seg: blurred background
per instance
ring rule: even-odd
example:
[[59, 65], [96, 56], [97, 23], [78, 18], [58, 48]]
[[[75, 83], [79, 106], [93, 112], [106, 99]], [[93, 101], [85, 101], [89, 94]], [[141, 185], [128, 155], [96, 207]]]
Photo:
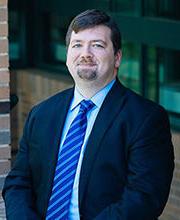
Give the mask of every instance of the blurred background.
[[50, 0], [8, 0], [0, 0], [0, 89], [1, 93], [0, 98], [0, 176], [1, 186], [18, 150], [18, 143], [21, 136], [24, 123], [27, 115], [32, 106], [59, 91], [72, 86], [73, 82], [69, 74], [65, 65], [66, 56], [65, 39], [67, 28], [72, 18], [80, 12], [87, 9], [96, 8], [103, 10], [112, 15], [118, 24], [122, 33], [123, 41], [122, 49], [123, 53], [122, 63], [118, 73], [118, 77], [123, 84], [133, 90], [137, 93], [162, 105], [167, 110], [169, 115], [175, 152], [175, 161], [176, 165], [169, 200], [164, 212], [160, 219], [163, 220], [180, 220], [180, 0], [87, 0], [70, 0], [66, 1]]

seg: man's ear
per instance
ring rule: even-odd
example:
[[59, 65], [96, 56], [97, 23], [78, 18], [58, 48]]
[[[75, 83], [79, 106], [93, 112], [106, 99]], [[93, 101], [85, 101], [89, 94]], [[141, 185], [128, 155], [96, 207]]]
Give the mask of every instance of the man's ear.
[[121, 62], [122, 54], [122, 50], [118, 50], [116, 54], [115, 55], [115, 68], [119, 68]]

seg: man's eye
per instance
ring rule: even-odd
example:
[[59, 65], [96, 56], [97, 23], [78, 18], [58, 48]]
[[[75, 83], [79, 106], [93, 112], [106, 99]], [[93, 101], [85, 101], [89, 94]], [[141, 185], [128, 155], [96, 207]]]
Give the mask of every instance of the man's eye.
[[77, 44], [72, 45], [72, 48], [77, 48], [81, 47], [81, 44], [77, 43]]
[[104, 48], [104, 46], [100, 44], [93, 44], [93, 47], [102, 48]]

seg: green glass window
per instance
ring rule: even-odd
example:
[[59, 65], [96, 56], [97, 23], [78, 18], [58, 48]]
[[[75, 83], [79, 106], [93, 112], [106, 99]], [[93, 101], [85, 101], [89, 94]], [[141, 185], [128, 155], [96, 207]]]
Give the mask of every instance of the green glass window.
[[106, 11], [110, 11], [109, 10], [111, 7], [111, 0], [100, 0], [96, 1], [98, 0], [92, 0], [94, 1], [91, 0], [90, 4], [90, 8], [93, 8], [91, 7]]
[[173, 128], [178, 129], [180, 129], [180, 73], [180, 67], [179, 63], [180, 57], [180, 51], [173, 50], [167, 49], [160, 49], [159, 52], [159, 78], [160, 82], [159, 93], [159, 103], [165, 107], [168, 111], [170, 116], [170, 122]]
[[20, 58], [20, 16], [18, 12], [16, 11], [9, 11], [9, 43], [9, 52], [10, 60], [19, 60]]
[[179, 11], [180, 7], [180, 1], [178, 0], [157, 0], [144, 0], [144, 14], [145, 16], [156, 17], [161, 17], [176, 20], [180, 20], [180, 15]]
[[112, 0], [110, 6], [110, 10], [113, 12], [117, 12], [123, 14], [129, 15], [138, 16], [140, 15], [139, 4], [139, 0], [133, 0], [135, 1], [129, 0], [125, 0], [127, 1], [121, 0]]
[[141, 84], [140, 75], [141, 77], [140, 70], [140, 47], [138, 44], [130, 43], [132, 42], [123, 41], [122, 61], [119, 69], [118, 76], [121, 82], [126, 86], [132, 89], [136, 92], [139, 93], [141, 93]]
[[45, 26], [44, 27], [44, 33], [45, 33], [43, 37], [45, 47], [44, 48], [44, 60], [48, 63], [65, 63], [66, 59], [66, 54], [65, 37], [67, 30], [68, 25], [71, 19], [67, 16], [61, 16], [54, 14], [46, 14], [44, 17], [46, 21], [45, 23], [44, 21]]
[[180, 67], [179, 63], [180, 59], [180, 51], [171, 50], [169, 49], [160, 49], [159, 71], [160, 82], [159, 99], [160, 104], [161, 104], [169, 111], [173, 113], [180, 114]]
[[144, 90], [145, 96], [145, 97], [153, 101], [158, 101], [158, 85], [159, 87], [158, 81], [159, 83], [158, 76], [158, 55], [156, 47], [146, 46], [146, 54], [144, 54], [145, 64], [143, 71], [145, 81], [144, 79], [145, 86], [144, 84], [145, 92]]

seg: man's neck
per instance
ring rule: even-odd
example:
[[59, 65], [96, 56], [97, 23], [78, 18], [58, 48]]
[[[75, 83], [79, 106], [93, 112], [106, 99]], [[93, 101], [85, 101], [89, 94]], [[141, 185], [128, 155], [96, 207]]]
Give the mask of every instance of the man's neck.
[[80, 94], [87, 99], [89, 99], [93, 97], [97, 92], [101, 90], [101, 88], [97, 88], [95, 89], [84, 87], [85, 88], [79, 87], [77, 85], [77, 88]]
[[96, 84], [96, 82], [92, 83], [85, 83], [79, 84], [77, 85], [76, 83], [77, 90], [78, 88], [79, 93], [87, 99], [90, 99], [91, 98], [96, 94], [102, 89], [110, 83], [111, 82], [107, 82], [103, 84], [99, 85]]

